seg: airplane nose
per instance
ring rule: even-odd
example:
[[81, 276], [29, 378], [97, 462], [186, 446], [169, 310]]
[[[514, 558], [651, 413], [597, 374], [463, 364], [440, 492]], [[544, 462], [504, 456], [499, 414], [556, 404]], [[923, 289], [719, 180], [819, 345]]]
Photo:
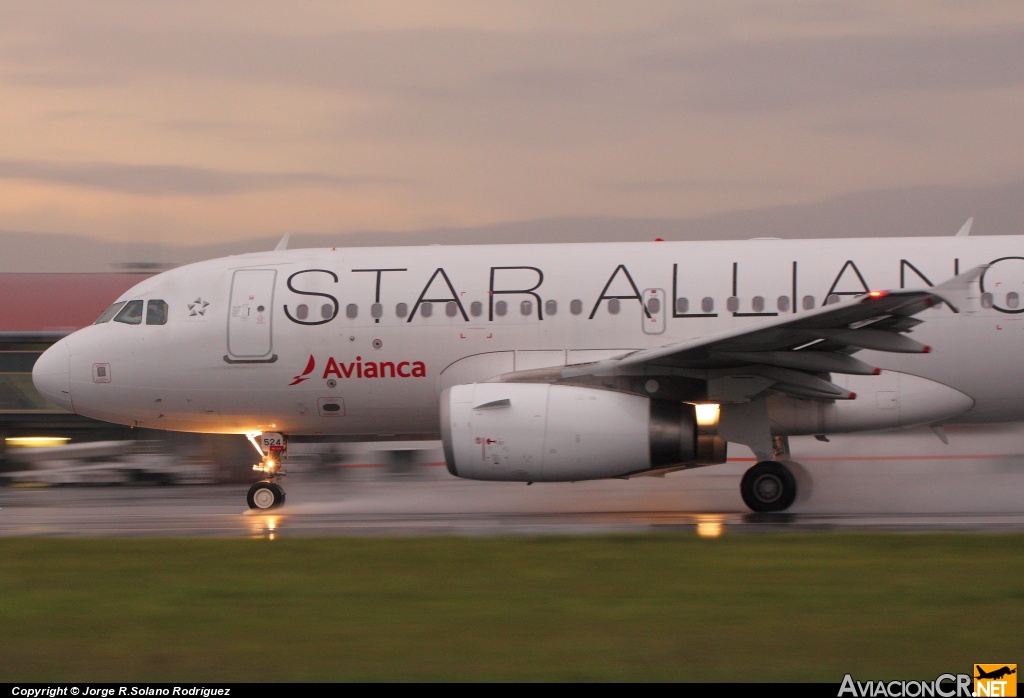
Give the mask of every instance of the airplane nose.
[[69, 375], [70, 351], [66, 340], [62, 339], [50, 347], [38, 358], [33, 367], [32, 376], [33, 383], [37, 391], [47, 399], [66, 410], [73, 411]]

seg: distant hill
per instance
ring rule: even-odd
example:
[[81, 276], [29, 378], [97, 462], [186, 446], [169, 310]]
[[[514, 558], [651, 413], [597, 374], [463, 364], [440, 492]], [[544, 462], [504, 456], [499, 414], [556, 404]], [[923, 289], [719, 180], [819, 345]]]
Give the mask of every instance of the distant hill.
[[[654, 240], [743, 239], [757, 237], [804, 238], [829, 237], [875, 237], [953, 235], [968, 217], [976, 217], [972, 235], [1024, 234], [1024, 180], [981, 188], [923, 187], [859, 192], [815, 203], [736, 211], [701, 218], [671, 219], [579, 217], [516, 221], [469, 228], [440, 228], [397, 232], [359, 231], [333, 234], [293, 232], [290, 247], [375, 246], [432, 244], [463, 244]], [[113, 271], [128, 263], [146, 263], [169, 266], [234, 254], [274, 248], [283, 232], [277, 235], [198, 246], [157, 245], [145, 242], [107, 242], [76, 235], [0, 231], [0, 272], [68, 272]]]

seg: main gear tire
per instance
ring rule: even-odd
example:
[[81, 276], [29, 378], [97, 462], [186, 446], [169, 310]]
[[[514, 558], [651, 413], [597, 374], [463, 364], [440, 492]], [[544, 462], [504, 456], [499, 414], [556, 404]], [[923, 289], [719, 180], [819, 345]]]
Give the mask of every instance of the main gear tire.
[[797, 482], [792, 472], [784, 464], [773, 461], [763, 461], [750, 468], [742, 477], [740, 489], [743, 500], [752, 511], [760, 513], [785, 511], [794, 503], [797, 493]]

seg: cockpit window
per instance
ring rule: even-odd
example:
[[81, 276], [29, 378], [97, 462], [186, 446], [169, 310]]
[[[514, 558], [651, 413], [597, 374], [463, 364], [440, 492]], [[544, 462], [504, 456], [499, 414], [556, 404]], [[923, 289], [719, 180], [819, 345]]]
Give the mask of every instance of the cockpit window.
[[117, 302], [111, 306], [96, 320], [94, 324], [100, 324], [105, 323], [112, 319], [127, 302]]
[[124, 307], [114, 316], [114, 321], [127, 324], [134, 325], [141, 324], [143, 311], [143, 300], [133, 300], [126, 303]]
[[162, 300], [150, 300], [147, 305], [146, 322], [147, 325], [162, 325], [166, 324], [168, 315], [168, 304]]

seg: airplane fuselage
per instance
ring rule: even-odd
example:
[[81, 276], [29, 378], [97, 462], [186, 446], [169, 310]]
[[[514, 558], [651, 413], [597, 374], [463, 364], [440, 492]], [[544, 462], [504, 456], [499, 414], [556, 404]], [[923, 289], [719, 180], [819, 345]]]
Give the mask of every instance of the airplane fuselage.
[[957, 314], [944, 305], [925, 310], [912, 338], [933, 348], [927, 355], [859, 351], [857, 357], [883, 369], [925, 377], [969, 395], [975, 402], [957, 421], [996, 422], [1024, 419], [1024, 374], [1015, 366], [1024, 338], [1024, 237], [990, 237], [405, 247], [290, 250], [243, 255], [184, 266], [144, 281], [118, 299], [122, 302], [143, 301], [138, 318], [116, 317], [74, 333], [48, 352], [50, 366], [68, 361], [68, 393], [50, 393], [51, 399], [82, 414], [109, 421], [162, 429], [226, 433], [280, 432], [373, 438], [437, 436], [441, 389], [517, 371], [593, 361], [799, 314], [829, 301], [845, 301], [874, 289], [922, 288], [937, 284], [979, 264], [990, 265], [981, 277], [979, 302]]

